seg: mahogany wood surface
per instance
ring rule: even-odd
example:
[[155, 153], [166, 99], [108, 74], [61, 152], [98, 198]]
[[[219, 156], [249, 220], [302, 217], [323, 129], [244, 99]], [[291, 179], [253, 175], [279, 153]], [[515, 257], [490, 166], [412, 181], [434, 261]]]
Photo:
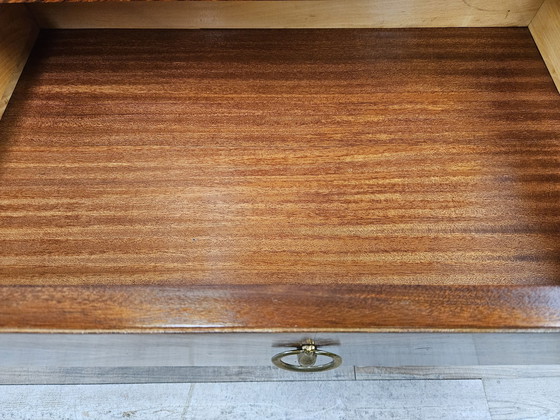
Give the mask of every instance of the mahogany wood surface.
[[319, 0], [0, 0], [0, 3], [5, 3], [9, 4], [16, 3], [93, 3], [116, 2], [137, 2], [148, 1], [152, 2], [163, 1], [178, 1], [201, 2], [240, 2], [238, 1], [248, 2], [257, 1], [262, 2], [289, 1], [293, 2], [306, 1], [321, 1]]
[[424, 329], [491, 329], [560, 327], [560, 175], [560, 98], [527, 29], [497, 29], [140, 31], [43, 31], [0, 125], [0, 326], [5, 330], [143, 330]]
[[0, 288], [0, 332], [68, 332], [79, 331], [102, 332], [240, 332], [395, 331], [483, 331], [537, 329], [560, 329], [560, 287], [450, 286], [351, 285], [325, 286], [295, 285], [231, 285], [177, 287], [163, 286], [64, 286], [8, 287]]

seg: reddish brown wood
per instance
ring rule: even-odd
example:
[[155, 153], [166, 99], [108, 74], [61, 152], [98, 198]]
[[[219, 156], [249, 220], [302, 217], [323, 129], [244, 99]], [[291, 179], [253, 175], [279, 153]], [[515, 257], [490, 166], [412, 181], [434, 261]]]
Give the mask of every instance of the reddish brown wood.
[[373, 329], [536, 328], [559, 327], [560, 231], [560, 99], [527, 29], [502, 29], [261, 31], [60, 31], [44, 32], [0, 125], [0, 295], [2, 299], [0, 325], [6, 330], [48, 330], [241, 329]]
[[0, 4], [29, 3], [98, 3], [111, 2], [115, 3], [122, 2], [143, 2], [147, 1], [154, 2], [166, 2], [175, 1], [204, 2], [213, 1], [211, 2], [220, 1], [232, 2], [239, 1], [288, 1], [297, 2], [303, 0], [0, 0]]
[[144, 2], [148, 1], [153, 2], [159, 2], [164, 1], [168, 2], [173, 1], [187, 1], [191, 2], [193, 1], [197, 2], [220, 1], [232, 2], [239, 1], [294, 1], [292, 2], [303, 1], [301, 0], [0, 0], [0, 4], [4, 3], [8, 4], [15, 3], [93, 3], [116, 2]]
[[182, 287], [158, 286], [116, 286], [0, 287], [0, 296], [3, 303], [0, 309], [0, 331], [102, 331], [131, 332], [164, 331], [172, 332], [221, 331], [377, 331], [438, 330], [492, 330], [560, 328], [560, 287], [425, 286], [366, 285], [341, 285], [336, 287], [264, 285], [221, 285]]

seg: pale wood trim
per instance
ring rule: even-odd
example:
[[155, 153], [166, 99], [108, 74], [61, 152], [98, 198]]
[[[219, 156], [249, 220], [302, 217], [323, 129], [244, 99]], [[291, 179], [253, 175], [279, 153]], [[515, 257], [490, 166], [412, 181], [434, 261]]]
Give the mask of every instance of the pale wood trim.
[[193, 2], [127, 2], [36, 4], [30, 5], [41, 26], [47, 28], [310, 28], [375, 27], [383, 28], [402, 27], [444, 27], [527, 26], [538, 10], [543, 0], [427, 0], [423, 1], [409, 0], [306, 0], [300, 1], [239, 1]]
[[38, 33], [38, 28], [35, 22], [29, 14], [25, 5], [4, 5], [0, 7], [0, 119], [5, 110], [32, 48]]
[[554, 81], [560, 92], [560, 0], [546, 0], [530, 24], [529, 28]]

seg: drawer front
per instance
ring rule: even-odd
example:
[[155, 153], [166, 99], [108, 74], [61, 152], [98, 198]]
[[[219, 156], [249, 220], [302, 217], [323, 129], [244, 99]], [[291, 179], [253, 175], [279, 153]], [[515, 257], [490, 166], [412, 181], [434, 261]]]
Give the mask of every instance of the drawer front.
[[[512, 366], [531, 365], [524, 369], [530, 373], [560, 374], [560, 333], [488, 333], [484, 334], [404, 333], [372, 334], [362, 333], [264, 334], [218, 333], [211, 334], [0, 334], [0, 383], [93, 383], [130, 382], [175, 382], [265, 380], [301, 380], [373, 378], [410, 377], [420, 376], [425, 377], [457, 377], [519, 375], [511, 370]], [[311, 338], [319, 348], [338, 355], [342, 358], [342, 365], [334, 370], [318, 373], [285, 372], [272, 365], [271, 358], [276, 354], [293, 348]]]

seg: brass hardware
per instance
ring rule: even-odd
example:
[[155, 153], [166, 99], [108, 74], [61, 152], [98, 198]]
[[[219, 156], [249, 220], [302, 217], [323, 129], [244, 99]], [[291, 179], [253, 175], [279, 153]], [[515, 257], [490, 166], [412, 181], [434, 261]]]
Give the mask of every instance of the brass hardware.
[[[312, 340], [308, 339], [297, 349], [279, 353], [272, 357], [272, 362], [278, 367], [287, 370], [303, 372], [316, 372], [334, 369], [341, 365], [342, 361], [341, 357], [333, 353], [317, 349], [316, 345]], [[281, 359], [292, 355], [297, 356], [298, 365], [285, 362]], [[324, 356], [330, 358], [330, 362], [324, 364], [316, 365], [317, 356]]]

